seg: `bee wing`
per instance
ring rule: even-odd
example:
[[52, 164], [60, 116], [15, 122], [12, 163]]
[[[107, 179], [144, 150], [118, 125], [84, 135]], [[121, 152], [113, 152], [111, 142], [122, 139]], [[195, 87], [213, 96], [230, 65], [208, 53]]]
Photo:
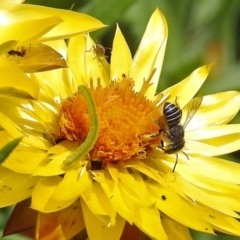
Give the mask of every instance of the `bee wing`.
[[198, 96], [191, 100], [193, 101], [190, 102], [190, 106], [189, 106], [186, 119], [183, 125], [183, 128], [187, 128], [186, 127], [193, 117], [197, 111], [201, 104], [203, 97], [201, 94], [200, 96]]
[[161, 131], [162, 131], [169, 135], [170, 134], [168, 125], [167, 120], [165, 115], [164, 114], [160, 116], [157, 121], [155, 121], [157, 124], [161, 129]]

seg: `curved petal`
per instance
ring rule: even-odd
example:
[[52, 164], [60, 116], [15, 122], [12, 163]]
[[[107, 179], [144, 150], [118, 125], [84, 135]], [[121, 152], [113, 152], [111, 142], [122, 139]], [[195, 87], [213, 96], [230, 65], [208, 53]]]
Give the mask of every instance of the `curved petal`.
[[124, 37], [121, 32], [121, 31], [117, 24], [117, 27], [113, 43], [113, 47], [112, 51], [110, 76], [112, 80], [115, 80], [122, 79], [123, 74], [124, 75], [132, 77], [131, 75], [132, 73], [132, 58], [130, 50], [126, 42]]
[[[186, 128], [187, 131], [194, 129], [199, 129], [203, 127], [209, 126], [220, 125], [225, 124], [232, 120], [239, 110], [239, 93], [234, 91], [229, 91], [231, 92], [224, 92], [216, 94], [205, 96], [204, 97], [201, 105], [192, 119], [189, 123]], [[187, 107], [183, 109], [183, 119], [186, 119], [186, 115], [188, 110], [188, 106], [185, 106]], [[231, 101], [228, 100], [231, 99]]]
[[83, 218], [81, 206], [79, 201], [77, 201], [68, 207], [59, 211], [52, 213], [43, 213], [39, 212], [38, 215], [37, 222], [36, 235], [38, 240], [61, 239], [70, 239], [85, 228], [84, 220]]
[[26, 74], [17, 67], [5, 60], [0, 58], [0, 77], [3, 81], [0, 82], [0, 92], [4, 91], [5, 94], [10, 94], [15, 96], [23, 96], [31, 98], [37, 98], [39, 91], [39, 87], [32, 81], [26, 75]]
[[133, 223], [134, 217], [133, 219], [134, 211], [134, 204], [129, 199], [120, 189], [116, 183], [111, 179], [110, 175], [106, 172], [101, 173], [103, 172], [97, 174], [97, 175], [94, 179], [100, 183], [102, 187], [103, 190], [110, 201], [112, 205], [119, 215], [126, 219], [130, 224]]
[[158, 184], [153, 182], [150, 183], [148, 185], [150, 192], [150, 194], [156, 198], [156, 205], [159, 210], [163, 212], [170, 217], [184, 225], [196, 230], [209, 233], [213, 233], [213, 231], [210, 225], [199, 216], [199, 215], [192, 211], [191, 207], [180, 197], [178, 195], [171, 192], [165, 189]]
[[97, 45], [92, 40], [89, 35], [81, 35], [77, 36], [70, 39], [68, 47], [68, 58], [69, 66], [74, 76], [77, 86], [80, 85], [90, 86], [90, 79], [92, 79], [95, 87], [96, 85], [98, 77], [101, 82], [102, 86], [106, 86], [109, 82], [109, 65], [107, 61], [103, 55], [103, 57], [99, 57], [96, 52]]
[[150, 19], [147, 27], [140, 44], [138, 49], [134, 57], [133, 62], [133, 69], [134, 73], [133, 76], [135, 80], [136, 85], [135, 90], [138, 91], [141, 89], [143, 79], [147, 79], [150, 74], [155, 67], [157, 69], [154, 75], [153, 75], [151, 83], [153, 83], [146, 95], [150, 98], [155, 95], [161, 71], [164, 56], [167, 40], [168, 31], [166, 19], [158, 8], [152, 15]]
[[234, 234], [238, 236], [240, 236], [240, 225], [239, 221], [231, 217], [225, 215], [220, 212], [213, 210], [215, 209], [208, 208], [199, 204], [201, 206], [198, 206], [194, 205], [193, 207], [194, 211], [195, 211], [200, 215], [216, 229], [221, 232], [223, 233], [230, 234]]
[[[9, 132], [9, 134], [15, 138], [22, 137], [23, 135], [23, 134], [19, 129], [16, 123], [6, 116], [0, 112], [0, 124], [5, 130]], [[25, 136], [22, 141], [23, 142], [39, 149], [48, 149], [51, 145], [51, 143], [50, 142], [40, 138], [32, 135], [33, 136]]]
[[39, 180], [39, 177], [30, 177], [29, 175], [21, 174], [12, 171], [7, 169], [7, 168], [0, 166], [0, 207], [10, 206], [30, 197], [32, 192], [33, 187], [34, 187]]
[[[63, 20], [56, 16], [52, 16], [54, 17], [50, 17], [43, 19], [39, 19], [20, 22], [16, 22], [5, 26], [1, 26], [1, 34], [2, 32], [0, 39], [0, 54], [4, 54], [12, 48], [23, 45], [27, 43], [27, 44], [37, 39], [48, 32], [51, 29], [62, 22]], [[9, 41], [11, 41], [11, 45], [10, 46]], [[0, 18], [1, 16], [1, 11], [0, 13]]]
[[[185, 149], [183, 150], [187, 153], [198, 153], [205, 156], [218, 156], [223, 155], [239, 150], [240, 140], [239, 138], [240, 134], [236, 134], [232, 136], [231, 135], [226, 138], [226, 136], [219, 137], [214, 139], [209, 140], [211, 141], [205, 141], [208, 143], [190, 140], [186, 140]], [[229, 141], [228, 138], [232, 138], [231, 137], [233, 138]]]
[[37, 168], [33, 175], [36, 176], [50, 176], [59, 175], [64, 173], [64, 171], [62, 167], [63, 166], [63, 162], [70, 153], [70, 151], [67, 151], [62, 154], [57, 155], [50, 158], [46, 158], [44, 163], [39, 167]]
[[5, 23], [11, 23], [24, 20], [24, 21], [51, 17], [54, 16], [61, 16], [63, 22], [50, 31], [37, 41], [46, 41], [59, 39], [66, 38], [82, 33], [89, 32], [105, 27], [100, 21], [92, 17], [85, 14], [75, 12], [68, 10], [59, 9], [46, 7], [36, 5], [20, 4], [2, 4], [1, 2], [0, 6], [2, 18], [0, 19], [4, 19]]
[[147, 207], [153, 204], [152, 200], [150, 198], [146, 187], [145, 182], [142, 177], [138, 172], [131, 174], [125, 169], [119, 169], [118, 175], [119, 181], [118, 185], [135, 205], [143, 207]]
[[33, 174], [38, 167], [40, 166], [41, 162], [43, 162], [46, 157], [46, 151], [44, 151], [30, 147], [26, 146], [22, 146], [20, 145], [13, 151], [7, 159], [2, 165], [7, 168], [19, 173], [28, 174]]
[[161, 214], [161, 216], [162, 224], [166, 233], [169, 238], [170, 239], [187, 240], [192, 240], [192, 238], [190, 234], [189, 229], [185, 226], [176, 221], [175, 221], [171, 218], [170, 218], [166, 215], [165, 214]]
[[[225, 141], [230, 143], [234, 138], [234, 134], [236, 139], [239, 138], [240, 132], [240, 124], [233, 124], [229, 125], [221, 125], [204, 127], [202, 128], [190, 131], [186, 131], [185, 134], [185, 139], [198, 140], [209, 139], [209, 143], [216, 141], [219, 142], [216, 144], [221, 145], [222, 145], [222, 141], [220, 141], [221, 138], [225, 138]], [[211, 141], [212, 138], [216, 138], [216, 140]]]
[[84, 220], [86, 225], [86, 229], [90, 240], [97, 240], [102, 239], [107, 240], [120, 239], [121, 234], [122, 234], [125, 223], [124, 219], [118, 215], [116, 217], [116, 223], [114, 226], [110, 226], [99, 220], [91, 211], [83, 200], [81, 198], [81, 203], [83, 212]]
[[[45, 95], [52, 99], [56, 99], [56, 97], [66, 98], [68, 95], [67, 96], [68, 89], [66, 89], [66, 86], [62, 80], [63, 80], [63, 73], [62, 69], [55, 69], [57, 70], [48, 71], [44, 72], [34, 73], [35, 74], [31, 76], [33, 76], [38, 80], [39, 86], [43, 89], [44, 95]], [[75, 89], [75, 93], [76, 91], [78, 89]]]
[[175, 101], [177, 96], [177, 102], [182, 109], [194, 96], [205, 81], [213, 65], [214, 64], [210, 64], [201, 67], [193, 71], [190, 76], [187, 77], [187, 78], [162, 92], [163, 96], [165, 95], [169, 95], [170, 93], [170, 98], [169, 96], [168, 101], [173, 102]]
[[82, 198], [86, 204], [93, 214], [103, 222], [110, 227], [115, 225], [116, 211], [102, 189], [100, 184], [96, 182], [93, 182], [89, 188], [82, 194]]
[[189, 158], [188, 164], [181, 164], [177, 167], [182, 170], [180, 171], [187, 172], [196, 172], [196, 174], [199, 174], [199, 169], [201, 169], [201, 173], [202, 177], [211, 178], [220, 181], [229, 183], [240, 184], [240, 178], [239, 180], [240, 172], [240, 165], [237, 163], [219, 158], [204, 156], [194, 154], [196, 155], [190, 155]]
[[235, 218], [239, 218], [239, 215], [235, 212], [239, 212], [240, 208], [240, 199], [237, 198], [231, 194], [231, 195], [227, 193], [222, 193], [220, 194], [215, 192], [200, 188], [188, 182], [181, 178], [176, 179], [178, 187], [185, 193], [185, 195], [189, 197], [189, 199], [192, 199], [194, 205], [197, 202], [201, 203], [204, 205], [221, 212], [229, 216], [231, 216]]
[[62, 178], [58, 176], [54, 176], [52, 177], [44, 178], [44, 177], [39, 180], [32, 193], [32, 197], [31, 208], [35, 209], [41, 212], [47, 213], [61, 210], [71, 205], [76, 199], [72, 199], [67, 201], [57, 201], [52, 198], [52, 196], [57, 186], [60, 182]]
[[160, 219], [160, 214], [157, 208], [156, 208], [154, 204], [153, 206], [146, 208], [135, 208], [134, 215], [134, 224], [142, 231], [152, 238], [155, 239], [167, 240], [168, 238], [162, 226]]
[[40, 44], [33, 44], [23, 45], [20, 47], [16, 49], [12, 49], [6, 53], [6, 57], [5, 55], [4, 58], [13, 64], [16, 65], [22, 70], [26, 73], [30, 73], [46, 71], [56, 69], [63, 68], [67, 68], [67, 64], [65, 60], [61, 54], [49, 46], [48, 45], [39, 43]]
[[53, 194], [53, 198], [57, 200], [58, 201], [67, 201], [75, 198], [81, 196], [84, 191], [92, 184], [92, 178], [91, 174], [87, 171], [83, 171], [83, 173], [80, 172], [84, 169], [79, 168], [78, 169], [70, 170], [65, 174], [63, 179], [62, 180], [58, 185], [54, 193]]

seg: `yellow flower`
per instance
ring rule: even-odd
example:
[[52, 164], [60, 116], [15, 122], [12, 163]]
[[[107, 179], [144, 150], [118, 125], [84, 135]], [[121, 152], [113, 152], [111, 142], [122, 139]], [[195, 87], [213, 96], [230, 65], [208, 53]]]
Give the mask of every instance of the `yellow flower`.
[[[53, 40], [68, 38], [77, 34], [89, 32], [105, 27], [100, 21], [88, 15], [60, 9], [57, 9], [34, 5], [23, 4], [5, 3], [0, 3], [0, 23], [1, 27], [0, 46], [0, 61], [1, 71], [0, 75], [1, 79], [5, 79], [7, 73], [8, 77], [8, 80], [12, 82], [15, 81], [9, 75], [9, 71], [19, 71], [18, 76], [19, 91], [27, 91], [22, 88], [22, 81], [26, 82], [27, 80], [26, 76], [20, 72], [19, 68], [26, 72], [33, 72], [59, 68], [60, 67], [66, 67], [65, 61], [63, 61], [61, 53], [63, 53], [65, 45], [55, 45]], [[34, 84], [30, 80], [28, 88], [27, 86], [24, 87], [34, 91]], [[3, 82], [0, 86], [5, 88], [9, 87], [7, 82]], [[59, 54], [50, 47], [53, 47], [60, 52]], [[51, 41], [49, 45], [42, 44]], [[14, 68], [13, 63], [19, 67], [18, 68]]]
[[[167, 40], [167, 25], [164, 17], [160, 11], [156, 9], [150, 20], [137, 52], [133, 58], [118, 27], [114, 39], [110, 66], [105, 58], [104, 51], [100, 51], [88, 35], [81, 35], [71, 38], [68, 47], [68, 62], [70, 70], [54, 70], [50, 72], [32, 74], [29, 80], [38, 86], [37, 94], [33, 95], [30, 89], [25, 90], [27, 94], [21, 97], [1, 96], [0, 123], [5, 130], [0, 132], [3, 145], [10, 137], [25, 136], [21, 143], [0, 167], [0, 207], [14, 204], [31, 197], [31, 208], [38, 211], [36, 234], [36, 239], [70, 239], [86, 227], [89, 239], [120, 239], [126, 222], [133, 224], [152, 239], [191, 239], [188, 228], [212, 234], [216, 231], [240, 236], [240, 224], [236, 219], [240, 210], [239, 198], [240, 168], [239, 164], [216, 157], [239, 149], [240, 125], [226, 124], [238, 113], [240, 96], [237, 91], [225, 92], [204, 96], [200, 106], [185, 129], [185, 145], [177, 154], [179, 161], [174, 173], [173, 169], [176, 159], [176, 154], [167, 153], [161, 142], [164, 127], [161, 118], [165, 101], [178, 105], [183, 111], [182, 123], [186, 119], [189, 109], [194, 102], [193, 98], [205, 80], [213, 64], [200, 67], [184, 80], [159, 94], [155, 95]], [[83, 158], [75, 159], [73, 165], [65, 166], [64, 161], [78, 151], [83, 144], [90, 144], [86, 140], [93, 129], [100, 131], [92, 149]], [[79, 84], [87, 87], [90, 97], [86, 98], [78, 89]], [[96, 104], [97, 112], [91, 110]], [[89, 104], [93, 98], [95, 103]], [[58, 40], [57, 44], [64, 44]]]

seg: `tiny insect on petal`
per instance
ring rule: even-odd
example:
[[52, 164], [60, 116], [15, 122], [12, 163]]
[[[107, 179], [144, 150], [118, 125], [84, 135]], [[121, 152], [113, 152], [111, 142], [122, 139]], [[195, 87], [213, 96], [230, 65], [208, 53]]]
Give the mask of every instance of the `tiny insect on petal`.
[[11, 63], [16, 65], [25, 72], [28, 73], [39, 72], [56, 69], [61, 68], [66, 68], [67, 64], [65, 60], [62, 55], [49, 46], [45, 44], [29, 44], [17, 48], [9, 50], [6, 54], [6, 59], [11, 62]]

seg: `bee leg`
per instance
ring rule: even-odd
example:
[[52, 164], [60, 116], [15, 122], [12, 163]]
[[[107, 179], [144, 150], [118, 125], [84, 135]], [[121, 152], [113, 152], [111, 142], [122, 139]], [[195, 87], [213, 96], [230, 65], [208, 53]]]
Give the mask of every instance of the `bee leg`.
[[155, 124], [159, 126], [160, 126], [158, 120], [154, 119]]
[[182, 152], [186, 157], [188, 159], [189, 161], [189, 159], [188, 155], [184, 152], [182, 150]]
[[176, 168], [178, 161], [178, 154], [176, 152], [176, 161], [173, 168], [172, 172], [174, 172]]
[[92, 52], [90, 51], [95, 50], [95, 48], [93, 45], [89, 50], [85, 50], [85, 52]]

